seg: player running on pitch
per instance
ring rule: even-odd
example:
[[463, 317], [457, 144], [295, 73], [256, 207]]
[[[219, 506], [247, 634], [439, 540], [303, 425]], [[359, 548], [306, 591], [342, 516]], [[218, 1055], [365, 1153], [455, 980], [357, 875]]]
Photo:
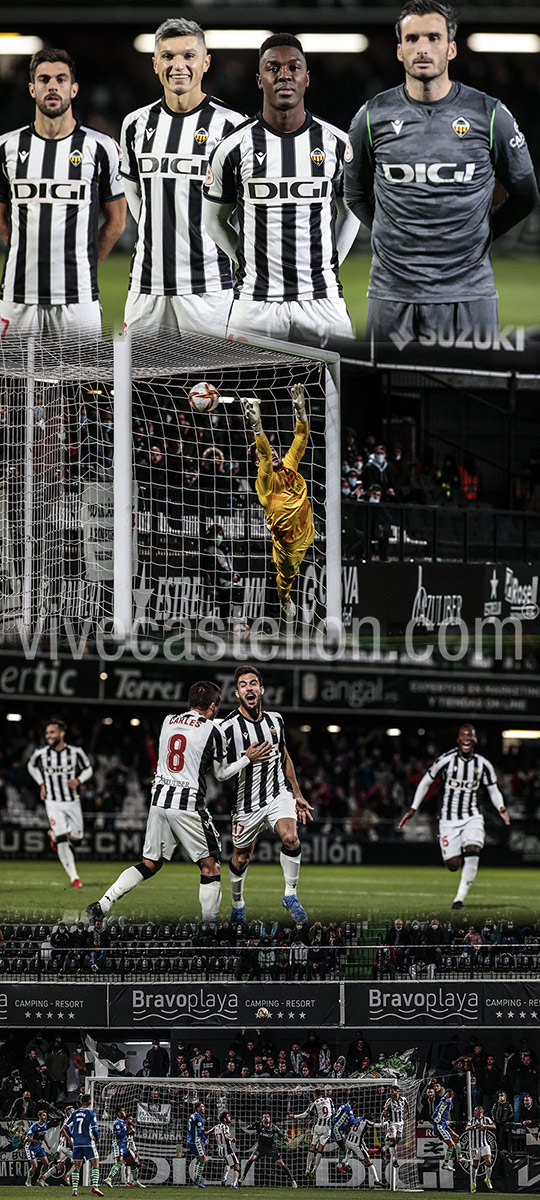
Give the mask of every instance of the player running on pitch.
[[375, 1123], [363, 1117], [356, 1117], [350, 1104], [345, 1102], [337, 1111], [332, 1122], [331, 1134], [338, 1147], [338, 1171], [343, 1174], [348, 1174], [351, 1162], [354, 1157], [360, 1159], [373, 1176], [374, 1186], [381, 1186], [375, 1165], [371, 1159], [365, 1136], [368, 1127], [375, 1128]]
[[233, 1170], [233, 1181], [230, 1186], [234, 1189], [239, 1189], [237, 1180], [240, 1172], [240, 1163], [235, 1149], [236, 1139], [231, 1133], [231, 1117], [228, 1111], [223, 1111], [219, 1116], [219, 1121], [209, 1132], [214, 1134], [218, 1148], [219, 1158], [224, 1160], [223, 1176], [221, 1182], [221, 1186], [227, 1186], [229, 1171]]
[[170, 714], [163, 723], [160, 736], [157, 772], [154, 781], [141, 862], [126, 869], [107, 890], [101, 900], [89, 906], [87, 910], [90, 919], [107, 914], [112, 905], [158, 871], [165, 861], [170, 860], [177, 845], [181, 845], [192, 862], [198, 863], [201, 872], [199, 894], [203, 921], [213, 923], [218, 919], [221, 899], [220, 838], [205, 803], [208, 771], [212, 768], [217, 779], [226, 780], [240, 773], [245, 767], [266, 762], [272, 753], [271, 744], [258, 741], [242, 746], [238, 758], [232, 758], [221, 729], [214, 720], [219, 710], [221, 691], [213, 682], [201, 681], [191, 686], [188, 694], [189, 710], [179, 715]]
[[246, 744], [254, 738], [264, 745], [271, 743], [271, 758], [261, 763], [250, 761], [235, 780], [235, 797], [232, 817], [233, 854], [228, 866], [232, 897], [231, 922], [245, 922], [244, 888], [246, 873], [258, 834], [268, 828], [275, 830], [281, 841], [280, 861], [285, 881], [285, 891], [282, 902], [297, 926], [307, 924], [308, 917], [296, 894], [301, 862], [301, 846], [298, 834], [298, 822], [303, 824], [312, 819], [312, 806], [302, 797], [293, 764], [286, 747], [283, 717], [277, 712], [264, 711], [263, 706], [264, 690], [262, 676], [258, 668], [245, 664], [236, 669], [234, 678], [239, 705], [222, 723], [221, 728], [227, 742], [229, 762], [235, 762]]
[[286, 1117], [301, 1121], [305, 1119], [309, 1121], [312, 1126], [305, 1173], [306, 1178], [315, 1178], [317, 1169], [326, 1145], [331, 1137], [331, 1129], [333, 1113], [333, 1105], [330, 1096], [319, 1089], [314, 1089], [314, 1098], [305, 1111], [296, 1114], [288, 1113]]
[[263, 430], [259, 402], [255, 399], [241, 399], [244, 414], [255, 436], [255, 451], [258, 470], [256, 484], [257, 495], [263, 508], [272, 537], [272, 553], [277, 572], [277, 587], [283, 615], [287, 618], [293, 618], [297, 609], [289, 594], [301, 564], [315, 537], [312, 510], [305, 481], [298, 469], [307, 447], [309, 427], [305, 403], [305, 392], [302, 384], [294, 384], [290, 392], [296, 416], [295, 434], [291, 447], [282, 458], [270, 444]]
[[85, 1161], [90, 1160], [92, 1193], [99, 1196], [105, 1195], [99, 1188], [99, 1135], [96, 1114], [91, 1108], [91, 1094], [85, 1093], [81, 1098], [81, 1106], [73, 1111], [64, 1125], [61, 1134], [67, 1133], [73, 1142], [72, 1195], [77, 1196], [81, 1168]]
[[35, 1174], [39, 1183], [44, 1187], [42, 1168], [49, 1168], [49, 1162], [45, 1147], [47, 1147], [46, 1134], [48, 1129], [47, 1114], [46, 1110], [40, 1110], [37, 1121], [30, 1125], [23, 1139], [25, 1156], [28, 1162], [28, 1171], [25, 1186], [29, 1187], [33, 1185]]
[[93, 768], [85, 752], [79, 747], [67, 744], [65, 740], [66, 724], [57, 718], [49, 721], [45, 729], [46, 748], [37, 748], [30, 758], [27, 768], [31, 776], [40, 787], [40, 799], [44, 801], [50, 826], [48, 832], [51, 848], [56, 853], [74, 888], [79, 889], [83, 886], [78, 875], [72, 848], [80, 843], [84, 834], [84, 825], [79, 790], [80, 785], [92, 778]]
[[[497, 348], [499, 329], [496, 286], [491, 257], [492, 240], [507, 232], [539, 205], [534, 169], [525, 139], [513, 117], [501, 101], [449, 78], [449, 64], [456, 56], [457, 17], [455, 9], [439, 0], [407, 0], [396, 23], [397, 55], [405, 70], [405, 83], [368, 100], [353, 119], [345, 159], [345, 200], [364, 226], [371, 230], [372, 258], [368, 296], [367, 334], [381, 341], [391, 338], [400, 349], [416, 339], [429, 344], [476, 344], [481, 348]], [[502, 203], [492, 206], [495, 179], [503, 185], [506, 195]]]
[[189, 1118], [187, 1141], [188, 1150], [194, 1160], [193, 1175], [193, 1181], [195, 1185], [202, 1188], [206, 1186], [202, 1179], [207, 1159], [206, 1152], [207, 1135], [204, 1129], [205, 1104], [197, 1101]]
[[257, 1138], [256, 1144], [246, 1164], [244, 1172], [239, 1176], [238, 1185], [243, 1184], [252, 1164], [260, 1158], [271, 1160], [283, 1170], [293, 1189], [297, 1189], [297, 1184], [289, 1168], [284, 1161], [281, 1151], [276, 1144], [276, 1138], [283, 1142], [284, 1138], [283, 1131], [272, 1121], [270, 1113], [264, 1113], [261, 1121], [256, 1121], [243, 1127], [246, 1131], [255, 1130]]
[[442, 1164], [448, 1169], [454, 1170], [453, 1156], [459, 1161], [461, 1147], [459, 1136], [455, 1130], [450, 1127], [449, 1122], [453, 1105], [454, 1093], [452, 1089], [447, 1089], [433, 1113], [432, 1129], [435, 1136], [446, 1145], [446, 1153]]
[[[71, 1176], [73, 1160], [72, 1149], [72, 1139], [66, 1134], [64, 1127], [60, 1134], [55, 1162], [49, 1168], [40, 1178], [39, 1183], [44, 1187], [49, 1178], [54, 1175], [57, 1183], [60, 1179], [61, 1184], [67, 1184], [71, 1182]], [[72, 1104], [65, 1109], [65, 1118], [67, 1119], [75, 1109]]]
[[443, 794], [439, 825], [439, 842], [444, 863], [451, 872], [462, 869], [459, 887], [452, 905], [452, 909], [463, 909], [465, 899], [478, 871], [479, 857], [485, 841], [484, 818], [478, 807], [478, 793], [481, 786], [485, 786], [492, 803], [506, 826], [510, 826], [510, 820], [493, 766], [487, 759], [476, 753], [477, 734], [473, 724], [465, 723], [459, 727], [456, 748], [441, 755], [430, 767], [417, 787], [411, 807], [402, 817], [398, 827], [400, 830], [415, 815], [435, 779], [441, 774], [443, 781]]
[[487, 1137], [487, 1130], [496, 1133], [496, 1124], [486, 1117], [482, 1106], [476, 1106], [473, 1111], [473, 1117], [467, 1124], [465, 1133], [469, 1133], [470, 1150], [473, 1166], [473, 1178], [472, 1191], [477, 1192], [477, 1179], [481, 1159], [485, 1164], [485, 1178], [486, 1186], [489, 1190], [493, 1190], [493, 1185], [491, 1181], [492, 1163], [492, 1148]]

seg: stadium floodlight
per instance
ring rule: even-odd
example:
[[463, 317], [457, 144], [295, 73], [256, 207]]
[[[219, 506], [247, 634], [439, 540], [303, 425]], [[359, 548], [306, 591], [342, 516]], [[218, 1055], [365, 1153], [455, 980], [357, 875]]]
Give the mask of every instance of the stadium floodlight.
[[536, 740], [540, 739], [540, 730], [524, 729], [509, 729], [502, 732], [502, 738], [508, 740]]
[[331, 53], [355, 54], [364, 52], [370, 43], [364, 34], [339, 32], [341, 33], [303, 33], [298, 35], [306, 54]]
[[[218, 30], [212, 29], [205, 32], [206, 41], [210, 51], [225, 49], [230, 50], [258, 50], [262, 42], [270, 35], [270, 31], [257, 29], [226, 29]], [[144, 33], [138, 35], [134, 40], [133, 46], [138, 52], [146, 54], [153, 54], [155, 47], [155, 33]]]
[[307, 733], [311, 732], [311, 728], [312, 728], [310, 724], [304, 724], [299, 727], [300, 732]]
[[40, 37], [32, 35], [21, 35], [17, 33], [9, 32], [4, 33], [0, 33], [0, 57], [25, 56], [30, 56], [42, 49], [44, 44]]
[[9, 722], [17, 723], [22, 721], [22, 713], [11, 712], [6, 714], [6, 720]]
[[470, 35], [467, 39], [467, 47], [474, 52], [479, 53], [531, 54], [540, 53], [540, 36], [534, 33], [486, 32], [479, 32]]
[[334, 734], [334, 733], [337, 734], [341, 732], [341, 726], [336, 724], [331, 724], [327, 726], [327, 732]]
[[141, 723], [140, 719], [135, 717], [130, 719], [130, 726], [136, 727], [140, 726]]
[[399, 737], [401, 734], [401, 729], [397, 727], [391, 727], [385, 730], [387, 737]]

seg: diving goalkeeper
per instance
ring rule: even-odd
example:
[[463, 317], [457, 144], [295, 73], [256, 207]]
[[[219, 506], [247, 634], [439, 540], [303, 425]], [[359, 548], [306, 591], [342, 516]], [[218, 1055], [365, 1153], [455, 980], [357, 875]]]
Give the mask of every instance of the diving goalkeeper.
[[277, 587], [283, 616], [293, 618], [297, 609], [290, 595], [293, 582], [315, 535], [311, 505], [307, 492], [307, 484], [297, 469], [306, 449], [309, 433], [309, 424], [306, 413], [304, 388], [301, 383], [291, 386], [291, 397], [296, 415], [295, 435], [291, 447], [281, 460], [275, 448], [271, 447], [262, 427], [260, 405], [256, 399], [241, 399], [244, 414], [255, 436], [257, 473], [256, 490], [272, 535], [273, 557], [277, 572]]

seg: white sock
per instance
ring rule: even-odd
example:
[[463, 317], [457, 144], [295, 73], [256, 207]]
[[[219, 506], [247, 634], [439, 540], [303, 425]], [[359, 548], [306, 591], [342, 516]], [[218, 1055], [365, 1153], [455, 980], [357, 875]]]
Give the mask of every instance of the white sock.
[[492, 1164], [486, 1164], [485, 1178], [486, 1180], [487, 1181], [491, 1179], [492, 1168]]
[[136, 888], [142, 882], [144, 877], [136, 866], [131, 866], [122, 872], [117, 879], [106, 892], [99, 902], [101, 908], [104, 913], [108, 913], [111, 907], [116, 901]]
[[78, 877], [74, 856], [69, 842], [60, 842], [57, 846], [57, 851], [58, 857], [61, 863], [69, 877], [71, 882]]
[[285, 882], [285, 896], [296, 894], [296, 889], [299, 877], [301, 860], [301, 853], [292, 857], [282, 851], [280, 853], [280, 864], [282, 868]]
[[231, 870], [231, 866], [229, 863], [229, 875], [232, 901], [233, 907], [241, 907], [244, 901], [244, 885], [247, 872], [247, 867], [239, 876]]
[[314, 1160], [314, 1153], [310, 1150], [307, 1155], [306, 1168], [307, 1170], [311, 1170]]
[[313, 1169], [316, 1170], [321, 1160], [322, 1155], [321, 1152], [316, 1152], [314, 1158], [314, 1160]]
[[213, 877], [203, 876], [199, 888], [199, 900], [201, 905], [202, 915], [202, 921], [207, 922], [214, 923], [218, 920], [222, 894], [221, 880], [220, 876]]
[[368, 1167], [368, 1176], [370, 1170], [373, 1174], [374, 1181], [379, 1184], [379, 1180], [375, 1165], [372, 1162]]
[[479, 855], [466, 855], [464, 859], [459, 887], [454, 900], [463, 901], [476, 877], [479, 863]]

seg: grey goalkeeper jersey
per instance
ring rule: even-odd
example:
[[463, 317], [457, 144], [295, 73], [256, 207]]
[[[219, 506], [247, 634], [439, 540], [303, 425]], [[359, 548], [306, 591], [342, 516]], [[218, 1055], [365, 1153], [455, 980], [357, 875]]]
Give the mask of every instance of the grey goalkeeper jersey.
[[495, 178], [508, 190], [534, 170], [525, 139], [511, 113], [500, 101], [455, 81], [445, 98], [430, 103], [414, 101], [403, 85], [375, 96], [359, 110], [352, 122], [345, 158], [345, 198], [350, 208], [360, 217], [372, 214], [372, 261], [368, 296], [414, 302], [453, 302], [497, 296], [490, 254], [491, 238], [490, 214]]

